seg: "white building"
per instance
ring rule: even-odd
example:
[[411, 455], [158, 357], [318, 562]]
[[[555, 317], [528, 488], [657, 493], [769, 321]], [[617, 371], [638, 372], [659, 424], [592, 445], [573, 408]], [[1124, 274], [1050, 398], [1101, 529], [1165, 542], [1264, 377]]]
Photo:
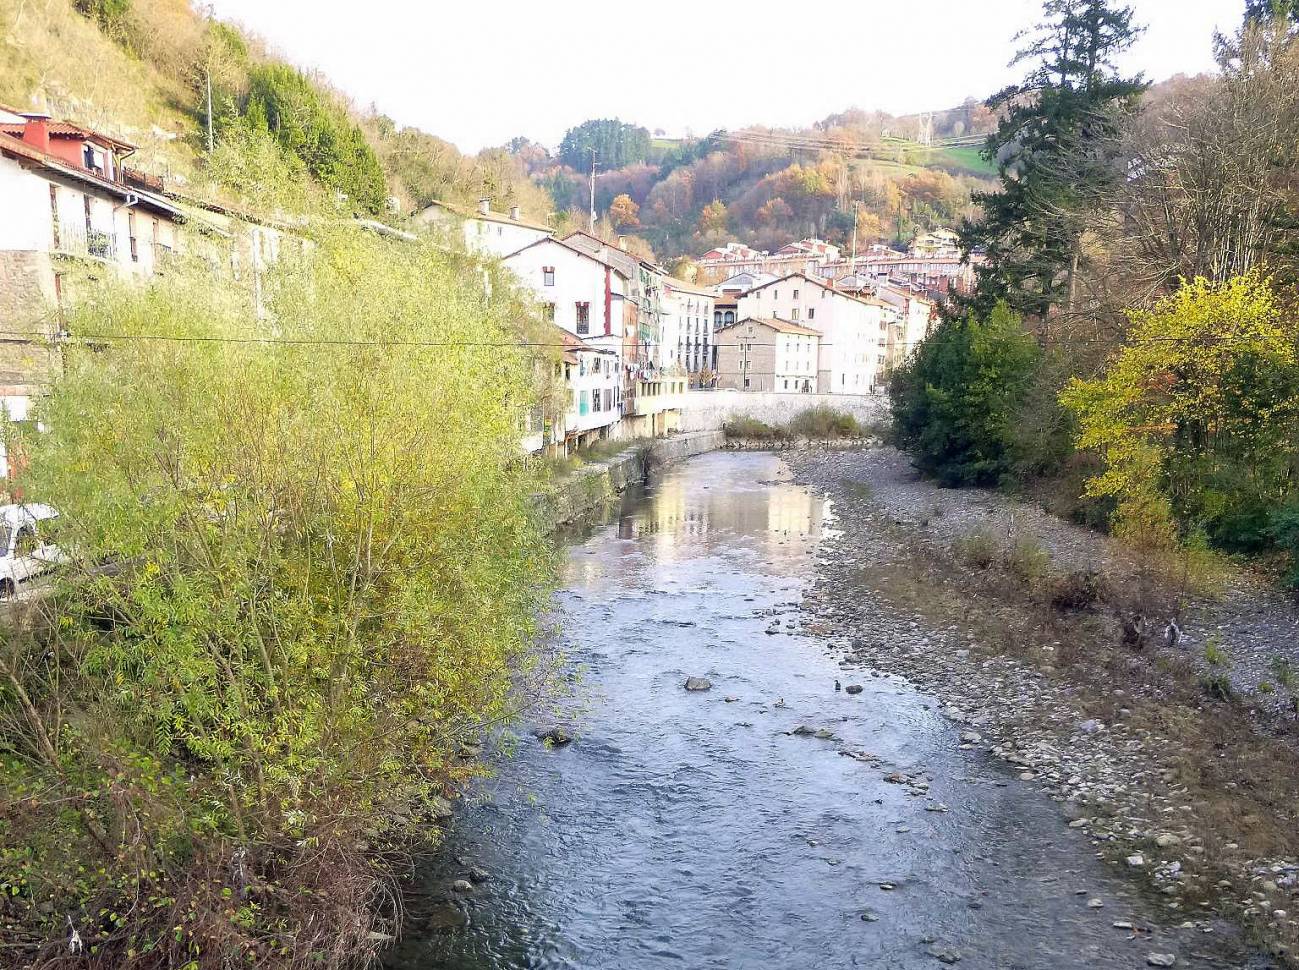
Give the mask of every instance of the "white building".
[[811, 393], [817, 389], [821, 334], [817, 330], [775, 318], [758, 319], [748, 318], [721, 329], [716, 335], [718, 351], [718, 387], [781, 393]]
[[890, 360], [890, 367], [898, 366], [910, 355], [929, 334], [935, 317], [935, 303], [916, 292], [914, 287], [904, 285], [878, 285], [875, 294], [878, 299], [892, 306], [898, 313], [897, 351], [894, 358]]
[[740, 297], [737, 307], [737, 318], [777, 319], [813, 328], [821, 333], [818, 351], [817, 391], [821, 393], [864, 394], [874, 391], [887, 370], [890, 342], [890, 328], [898, 319], [897, 311], [876, 298], [855, 296], [836, 290], [826, 282], [796, 273], [758, 287]]
[[519, 206], [512, 206], [507, 213], [492, 211], [489, 199], [480, 199], [477, 210], [471, 210], [436, 200], [415, 215], [417, 221], [460, 236], [469, 251], [479, 254], [504, 257], [554, 233], [550, 228], [524, 219]]
[[665, 370], [675, 368], [680, 372], [692, 374], [716, 370], [715, 344], [713, 340], [715, 292], [692, 286], [668, 277], [663, 285], [660, 343], [657, 348], [657, 366]]
[[504, 258], [504, 262], [542, 306], [546, 318], [579, 342], [566, 342], [565, 380], [571, 395], [571, 423], [565, 418], [564, 438], [573, 444], [584, 444], [595, 437], [609, 436], [621, 420], [624, 405], [622, 375], [622, 348], [627, 329], [625, 316], [631, 290], [626, 275], [588, 251], [552, 237], [543, 238]]
[[619, 421], [620, 379], [617, 354], [610, 350], [597, 348], [559, 328], [555, 328], [559, 340], [563, 343], [562, 360], [562, 374], [567, 397], [565, 411], [559, 418], [559, 426], [551, 430], [551, 439], [580, 445], [608, 434], [611, 427]]

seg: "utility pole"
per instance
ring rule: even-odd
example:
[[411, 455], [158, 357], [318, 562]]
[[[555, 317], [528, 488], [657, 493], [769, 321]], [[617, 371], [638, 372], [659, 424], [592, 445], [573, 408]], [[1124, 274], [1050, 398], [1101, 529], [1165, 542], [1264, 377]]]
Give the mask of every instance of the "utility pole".
[[851, 252], [851, 261], [850, 265], [852, 273], [856, 274], [857, 246], [858, 224], [858, 212], [860, 205], [860, 201], [854, 199], [853, 206], [853, 211], [854, 223], [852, 235]]
[[207, 150], [210, 157], [214, 149], [214, 133], [213, 129], [211, 73], [212, 69], [212, 45], [211, 22], [214, 16], [214, 9], [209, 3], [204, 13], [208, 28], [207, 44], [207, 52], [205, 78], [206, 103]]
[[208, 68], [206, 72], [206, 103], [207, 151], [210, 156], [214, 149], [214, 141], [212, 107], [211, 71], [210, 62], [210, 54]]
[[590, 223], [589, 230], [592, 235], [595, 235], [596, 219], [595, 188], [596, 188], [596, 149], [592, 148], [591, 153], [590, 186]]

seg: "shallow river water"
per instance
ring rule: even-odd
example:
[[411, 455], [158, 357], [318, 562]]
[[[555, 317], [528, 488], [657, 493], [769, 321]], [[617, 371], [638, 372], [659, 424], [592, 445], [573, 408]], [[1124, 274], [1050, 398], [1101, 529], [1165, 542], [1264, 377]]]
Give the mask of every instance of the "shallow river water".
[[[626, 500], [616, 520], [570, 548], [558, 615], [566, 650], [583, 675], [567, 718], [577, 740], [553, 749], [536, 741], [525, 724], [495, 777], [471, 791], [458, 808], [443, 851], [420, 873], [406, 937], [387, 957], [390, 969], [587, 968], [932, 968], [957, 957], [961, 968], [1145, 967], [1150, 953], [1176, 953], [1178, 967], [1269, 966], [1249, 957], [1224, 927], [1178, 929], [1180, 918], [1111, 873], [1082, 833], [1066, 828], [1058, 807], [978, 749], [960, 750], [957, 730], [939, 715], [937, 702], [886, 673], [846, 672], [826, 645], [801, 627], [796, 605], [815, 568], [817, 538], [833, 521], [823, 502], [792, 483], [777, 457], [758, 453], [717, 453], [671, 468], [653, 487]], [[488, 877], [458, 903], [469, 913], [466, 926], [435, 930], [421, 923], [421, 903], [452, 896], [451, 885], [472, 867]], [[893, 772], [931, 779], [928, 793], [886, 779]], [[703, 694], [683, 690], [687, 676], [707, 677], [714, 687]], [[800, 724], [834, 733], [832, 738], [794, 735]], [[860, 695], [835, 690], [835, 680], [863, 685]]]

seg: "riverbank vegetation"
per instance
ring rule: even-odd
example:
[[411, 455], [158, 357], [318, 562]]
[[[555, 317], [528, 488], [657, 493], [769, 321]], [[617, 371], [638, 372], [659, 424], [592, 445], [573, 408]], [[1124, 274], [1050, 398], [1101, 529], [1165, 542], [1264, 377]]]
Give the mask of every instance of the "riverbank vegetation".
[[40, 404], [41, 428], [25, 438], [24, 496], [60, 509], [55, 538], [74, 560], [48, 593], [15, 606], [0, 654], [0, 908], [6, 963], [112, 967], [343, 967], [368, 959], [401, 924], [400, 878], [410, 846], [432, 840], [454, 784], [476, 771], [478, 729], [512, 715], [519, 694], [539, 677], [534, 625], [549, 589], [553, 557], [526, 503], [535, 471], [518, 457], [518, 432], [540, 392], [518, 327], [531, 315], [502, 277], [465, 257], [350, 230], [314, 232], [296, 252], [286, 244], [257, 301], [245, 287], [211, 279], [208, 265], [178, 266], [145, 286], [111, 288], [69, 318], [64, 376]]
[[824, 405], [820, 405], [802, 410], [785, 424], [771, 424], [748, 415], [738, 415], [725, 422], [722, 430], [728, 438], [755, 441], [791, 441], [802, 439], [832, 441], [865, 438], [871, 434], [871, 430], [850, 414]]
[[1024, 81], [989, 100], [1003, 120], [985, 150], [1001, 171], [999, 189], [977, 198], [983, 213], [962, 228], [965, 248], [984, 254], [975, 295], [955, 310], [896, 376], [892, 388], [894, 433], [922, 469], [950, 485], [998, 485], [1036, 494], [1055, 509], [1164, 551], [1196, 547], [1257, 556], [1299, 589], [1299, 263], [1299, 47], [1292, 8], [1255, 5], [1237, 33], [1217, 40], [1218, 73], [1149, 91], [1140, 77], [1123, 77], [1112, 64], [1138, 34], [1130, 8], [1106, 0], [1046, 3], [1046, 20], [1018, 60], [1030, 65]]

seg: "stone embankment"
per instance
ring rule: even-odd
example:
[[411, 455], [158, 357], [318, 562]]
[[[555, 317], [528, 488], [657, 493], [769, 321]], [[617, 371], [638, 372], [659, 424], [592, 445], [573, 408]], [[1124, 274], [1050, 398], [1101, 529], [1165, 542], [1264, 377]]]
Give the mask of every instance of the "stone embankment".
[[[1040, 787], [1062, 806], [1061, 824], [1087, 832], [1098, 854], [1164, 896], [1164, 907], [1208, 933], [1212, 913], [1238, 919], [1292, 966], [1299, 951], [1299, 784], [1294, 767], [1299, 745], [1294, 725], [1246, 700], [1224, 701], [1204, 694], [1197, 665], [1181, 650], [1136, 652], [1120, 644], [1100, 612], [1060, 615], [1011, 575], [975, 570], [953, 560], [952, 542], [994, 522], [1011, 537], [1027, 535], [1047, 549], [1057, 569], [1113, 569], [1116, 577], [1127, 574], [1121, 552], [1105, 539], [992, 492], [942, 490], [913, 473], [904, 455], [886, 448], [838, 453], [795, 451], [786, 455], [797, 480], [831, 498], [836, 530], [822, 544], [815, 587], [803, 605], [806, 625], [842, 649], [844, 668], [864, 667], [872, 676], [902, 675], [937, 698], [954, 726], [952, 743], [985, 750], [1013, 766], [1023, 783]], [[1289, 620], [1271, 597], [1258, 600], [1250, 642], [1267, 653], [1299, 650]], [[1243, 580], [1230, 590], [1224, 607], [1239, 625], [1251, 614], [1240, 599], [1251, 586]], [[1211, 607], [1201, 605], [1194, 625], [1215, 626]]]
[[645, 482], [652, 468], [718, 449], [726, 443], [722, 431], [701, 431], [675, 435], [648, 443], [636, 445], [607, 459], [583, 466], [557, 483], [550, 492], [534, 496], [539, 515], [554, 528], [572, 523], [604, 508], [630, 486]]

